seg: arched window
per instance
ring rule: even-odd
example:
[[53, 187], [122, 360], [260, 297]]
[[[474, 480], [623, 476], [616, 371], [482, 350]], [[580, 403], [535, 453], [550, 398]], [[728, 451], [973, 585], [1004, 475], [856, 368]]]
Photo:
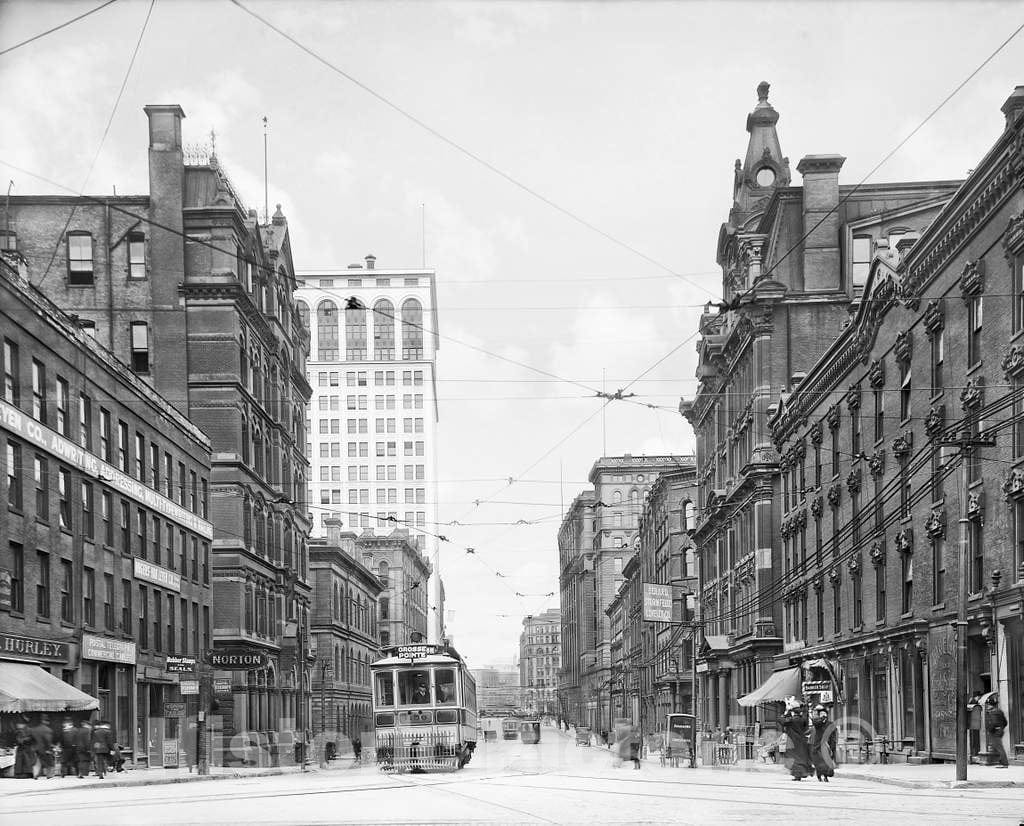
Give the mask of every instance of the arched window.
[[366, 309], [361, 306], [346, 307], [345, 313], [346, 337], [346, 360], [366, 360], [367, 332]]
[[333, 301], [325, 300], [318, 305], [317, 312], [317, 326], [318, 358], [322, 360], [335, 361], [339, 356], [338, 317], [337, 308]]
[[388, 586], [389, 568], [387, 561], [381, 561], [378, 567], [379, 577], [386, 587]]
[[422, 306], [418, 300], [411, 298], [403, 302], [401, 311], [402, 327], [402, 358], [406, 360], [423, 359], [423, 315]]
[[393, 360], [395, 343], [394, 308], [393, 304], [384, 298], [376, 302], [373, 307], [374, 343], [374, 359], [381, 360]]
[[334, 651], [333, 674], [335, 679], [338, 679], [339, 675], [339, 647], [336, 643], [334, 647]]
[[696, 526], [695, 518], [696, 514], [696, 510], [692, 501], [686, 500], [683, 505], [684, 519], [684, 529], [687, 531], [694, 530]]
[[303, 301], [299, 300], [296, 304], [297, 310], [304, 330], [308, 332], [310, 328], [310, 314], [308, 305]]
[[620, 504], [622, 501], [622, 496], [620, 491], [617, 490], [613, 492], [613, 504]]

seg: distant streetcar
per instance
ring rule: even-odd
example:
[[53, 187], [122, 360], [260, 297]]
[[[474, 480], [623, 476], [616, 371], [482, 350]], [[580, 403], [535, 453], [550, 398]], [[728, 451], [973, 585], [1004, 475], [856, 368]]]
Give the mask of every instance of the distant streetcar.
[[513, 718], [504, 720], [502, 724], [502, 733], [503, 739], [508, 740], [517, 739], [519, 732], [519, 722]]
[[382, 769], [399, 771], [458, 770], [469, 762], [478, 741], [476, 683], [459, 654], [450, 645], [412, 644], [386, 649], [383, 658], [370, 665], [374, 691], [373, 702], [376, 758]]

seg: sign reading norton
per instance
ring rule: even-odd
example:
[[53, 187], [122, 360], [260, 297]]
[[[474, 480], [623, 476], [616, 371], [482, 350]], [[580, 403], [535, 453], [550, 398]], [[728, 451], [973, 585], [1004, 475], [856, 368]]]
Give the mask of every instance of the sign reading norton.
[[268, 653], [254, 649], [239, 648], [239, 649], [212, 650], [207, 653], [207, 660], [215, 669], [228, 670], [249, 670], [263, 668], [270, 664]]

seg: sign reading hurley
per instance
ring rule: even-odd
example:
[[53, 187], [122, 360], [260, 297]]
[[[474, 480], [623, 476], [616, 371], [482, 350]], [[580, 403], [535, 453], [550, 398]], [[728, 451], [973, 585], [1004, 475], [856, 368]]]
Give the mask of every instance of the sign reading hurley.
[[643, 583], [643, 620], [657, 622], [673, 622], [673, 601], [672, 586], [652, 583]]
[[179, 574], [143, 560], [136, 557], [134, 561], [134, 576], [139, 579], [145, 580], [176, 592], [181, 592], [181, 578]]
[[44, 660], [66, 662], [69, 658], [69, 646], [65, 643], [5, 633], [0, 633], [0, 656], [9, 655]]
[[213, 534], [212, 525], [179, 505], [105, 462], [95, 455], [85, 450], [74, 442], [43, 426], [16, 407], [0, 399], [0, 426], [24, 439], [93, 477], [101, 479], [138, 502], [208, 539], [212, 539]]
[[136, 646], [134, 642], [87, 634], [83, 634], [82, 641], [82, 659], [99, 660], [134, 665], [136, 664]]

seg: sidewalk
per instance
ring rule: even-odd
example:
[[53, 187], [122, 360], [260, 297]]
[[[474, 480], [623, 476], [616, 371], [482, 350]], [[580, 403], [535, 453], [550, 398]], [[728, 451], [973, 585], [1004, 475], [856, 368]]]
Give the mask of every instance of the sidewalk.
[[[40, 777], [34, 780], [4, 778], [0, 779], [0, 797], [18, 794], [41, 792], [45, 793], [94, 787], [110, 788], [161, 785], [243, 778], [276, 776], [301, 773], [300, 767], [292, 765], [283, 767], [245, 768], [211, 766], [207, 775], [199, 775], [195, 769], [191, 773], [186, 767], [175, 769], [153, 768], [127, 769], [121, 773], [107, 772], [105, 779], [101, 779], [92, 774], [82, 779], [72, 776], [47, 779]], [[340, 757], [332, 761], [323, 769], [316, 762], [306, 766], [305, 773], [311, 773], [351, 769], [357, 766], [351, 757]]]
[[[966, 781], [960, 782], [955, 781], [955, 765], [951, 763], [939, 764], [841, 764], [837, 766], [835, 780], [841, 782], [843, 778], [862, 780], [912, 789], [1005, 788], [1024, 787], [1024, 766], [1012, 766], [1007, 769], [972, 764], [968, 766]], [[787, 774], [783, 764], [765, 764], [758, 761], [741, 761], [738, 765], [730, 767], [713, 767], [718, 770], [761, 772]], [[804, 782], [817, 783], [813, 777]]]

